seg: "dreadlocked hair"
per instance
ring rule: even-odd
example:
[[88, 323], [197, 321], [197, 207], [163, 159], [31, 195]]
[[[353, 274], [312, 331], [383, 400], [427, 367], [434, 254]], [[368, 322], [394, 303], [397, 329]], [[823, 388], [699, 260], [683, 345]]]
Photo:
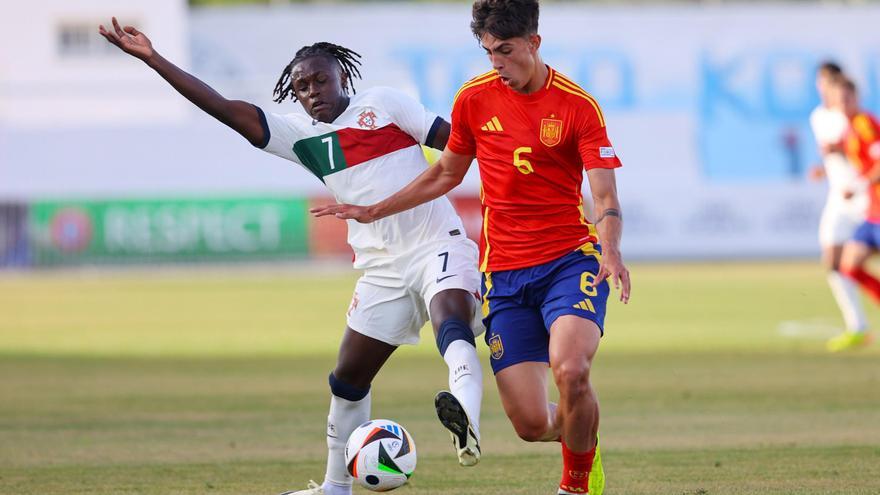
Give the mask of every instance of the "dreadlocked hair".
[[[273, 93], [275, 102], [280, 103], [289, 97], [296, 103], [297, 98], [291, 82], [292, 70], [296, 64], [308, 58], [319, 56], [330, 57], [337, 61], [351, 86], [352, 92], [356, 93], [353, 81], [355, 77], [360, 79], [361, 75], [357, 66], [361, 65], [360, 59], [361, 55], [347, 48], [327, 42], [319, 42], [309, 46], [305, 46], [296, 52], [295, 57], [284, 69], [277, 83]], [[349, 89], [345, 87], [346, 93]]]

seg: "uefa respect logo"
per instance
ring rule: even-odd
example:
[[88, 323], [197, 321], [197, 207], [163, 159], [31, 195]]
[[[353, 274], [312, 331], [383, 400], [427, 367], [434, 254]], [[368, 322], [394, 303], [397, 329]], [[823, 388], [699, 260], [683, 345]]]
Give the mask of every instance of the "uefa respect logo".
[[60, 209], [52, 218], [49, 227], [52, 246], [65, 253], [75, 253], [83, 251], [90, 245], [94, 230], [92, 219], [81, 209], [73, 207]]

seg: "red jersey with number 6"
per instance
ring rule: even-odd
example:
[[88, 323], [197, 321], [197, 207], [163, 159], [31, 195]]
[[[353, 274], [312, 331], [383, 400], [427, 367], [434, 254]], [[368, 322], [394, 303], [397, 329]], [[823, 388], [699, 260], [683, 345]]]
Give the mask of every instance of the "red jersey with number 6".
[[603, 114], [594, 98], [565, 76], [550, 68], [548, 78], [540, 90], [527, 95], [515, 92], [502, 82], [497, 72], [492, 71], [466, 82], [456, 95], [452, 112], [452, 130], [447, 146], [453, 153], [476, 156], [482, 181], [481, 193], [483, 224], [480, 246], [480, 270], [486, 272], [504, 271], [539, 265], [556, 259], [576, 249], [594, 250], [598, 239], [595, 227], [585, 219], [582, 192], [583, 170], [621, 167], [620, 162], [607, 136]]

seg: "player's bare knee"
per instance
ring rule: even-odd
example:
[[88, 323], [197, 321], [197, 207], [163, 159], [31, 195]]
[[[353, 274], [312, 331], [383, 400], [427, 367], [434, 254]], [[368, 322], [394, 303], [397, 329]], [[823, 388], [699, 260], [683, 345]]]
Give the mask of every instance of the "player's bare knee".
[[458, 289], [449, 289], [440, 292], [432, 298], [429, 310], [433, 328], [436, 336], [440, 333], [443, 323], [450, 319], [454, 319], [464, 321], [468, 321], [472, 318], [474, 301], [473, 295], [464, 290]]
[[585, 359], [571, 359], [561, 363], [553, 368], [554, 379], [560, 392], [577, 394], [585, 392], [589, 384], [590, 362]]
[[547, 433], [549, 422], [547, 416], [535, 415], [525, 415], [518, 417], [511, 417], [510, 419], [519, 438], [528, 442], [536, 442], [543, 441]]

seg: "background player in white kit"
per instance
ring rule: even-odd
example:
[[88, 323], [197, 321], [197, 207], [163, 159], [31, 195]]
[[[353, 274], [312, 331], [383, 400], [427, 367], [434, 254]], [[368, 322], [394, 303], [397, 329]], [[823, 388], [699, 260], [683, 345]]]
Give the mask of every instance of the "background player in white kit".
[[[828, 269], [828, 282], [834, 297], [843, 315], [847, 332], [863, 332], [868, 326], [856, 283], [840, 273], [841, 256], [844, 244], [851, 239], [856, 229], [863, 222], [868, 202], [866, 186], [845, 156], [843, 149], [843, 140], [849, 129], [849, 122], [846, 116], [829, 101], [829, 92], [832, 79], [842, 76], [841, 66], [829, 61], [821, 64], [817, 70], [816, 83], [821, 103], [810, 115], [810, 123], [824, 164], [813, 176], [827, 178], [829, 187], [826, 203], [822, 213], [819, 229], [819, 239], [822, 250], [823, 263]], [[829, 351], [839, 350], [835, 344], [836, 339], [832, 338], [828, 343]]]
[[[482, 369], [474, 345], [475, 333], [483, 332], [477, 302], [480, 284], [476, 245], [466, 237], [461, 221], [447, 198], [442, 198], [372, 224], [348, 223], [348, 240], [355, 252], [354, 268], [365, 270], [355, 288], [335, 369], [330, 375], [331, 402], [327, 428], [328, 461], [324, 484], [287, 494], [350, 495], [352, 482], [345, 465], [344, 448], [350, 432], [370, 418], [370, 383], [398, 345], [418, 343], [419, 331], [430, 315], [439, 351], [448, 365], [450, 392], [441, 391], [434, 399], [439, 419], [451, 433], [460, 464], [470, 466], [479, 462], [479, 417], [482, 394]], [[288, 98], [299, 102], [308, 114], [270, 114], [247, 102], [228, 100], [154, 51], [148, 38], [131, 26], [121, 28], [114, 17], [112, 29], [98, 28], [103, 37], [129, 54], [144, 61], [186, 98], [264, 150], [302, 165], [324, 183], [339, 202], [365, 205], [380, 201], [405, 186], [428, 167], [420, 143], [443, 150], [451, 126], [416, 101], [390, 88], [375, 88], [349, 98], [348, 91], [358, 74], [359, 54], [331, 43], [318, 43], [302, 48], [285, 68], [274, 92], [278, 104]]]

